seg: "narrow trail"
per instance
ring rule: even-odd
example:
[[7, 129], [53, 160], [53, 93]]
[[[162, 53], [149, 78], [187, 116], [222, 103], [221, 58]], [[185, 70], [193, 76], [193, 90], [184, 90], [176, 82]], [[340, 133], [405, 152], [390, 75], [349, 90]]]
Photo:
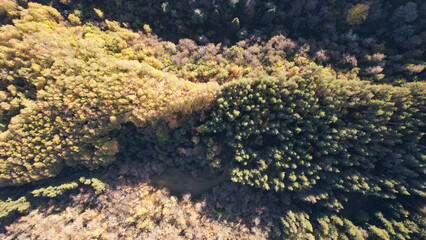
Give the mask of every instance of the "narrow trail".
[[194, 196], [198, 196], [210, 191], [213, 187], [217, 186], [230, 179], [228, 171], [229, 166], [227, 165], [222, 175], [218, 175], [214, 177], [201, 177], [203, 176], [196, 177], [190, 176], [188, 173], [182, 172], [177, 169], [171, 168], [167, 170], [161, 175], [154, 175], [150, 177], [151, 183], [155, 186], [168, 188], [172, 193], [177, 194], [191, 193]]

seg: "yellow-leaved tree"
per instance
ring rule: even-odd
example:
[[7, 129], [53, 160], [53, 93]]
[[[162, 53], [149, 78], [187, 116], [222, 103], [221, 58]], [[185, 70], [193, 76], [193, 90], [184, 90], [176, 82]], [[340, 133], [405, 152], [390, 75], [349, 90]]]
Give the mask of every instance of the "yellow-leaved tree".
[[119, 23], [105, 20], [99, 27], [92, 24], [80, 25], [78, 16], [73, 16], [67, 21], [53, 8], [35, 3], [28, 3], [28, 8], [16, 7], [14, 13], [17, 17], [11, 25], [3, 25], [0, 29], [0, 186], [18, 185], [54, 176], [66, 166], [82, 165], [91, 169], [107, 165], [114, 161], [120, 146], [113, 132], [120, 129], [123, 123], [132, 122], [137, 126], [152, 123], [161, 118], [172, 126], [176, 125], [179, 120], [177, 116], [201, 109], [210, 103], [218, 88], [217, 83], [199, 84], [186, 81], [161, 71], [164, 66], [155, 56], [154, 50], [144, 44], [145, 37], [121, 27]]

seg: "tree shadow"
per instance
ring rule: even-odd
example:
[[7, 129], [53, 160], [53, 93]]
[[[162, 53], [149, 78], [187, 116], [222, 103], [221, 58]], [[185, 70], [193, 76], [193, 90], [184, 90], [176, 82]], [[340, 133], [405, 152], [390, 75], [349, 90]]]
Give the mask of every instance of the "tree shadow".
[[[177, 1], [173, 0], [165, 1], [136, 0], [91, 0], [87, 1], [73, 0], [34, 0], [41, 3], [52, 6], [64, 13], [78, 13], [77, 15], [84, 20], [100, 20], [93, 10], [93, 8], [100, 9], [104, 14], [105, 19], [128, 23], [131, 28], [135, 30], [143, 30], [145, 23], [149, 25], [154, 33], [166, 41], [170, 41], [176, 43], [183, 38], [190, 38], [200, 43], [215, 42], [213, 43], [226, 42], [235, 42], [248, 36], [248, 33], [254, 34], [256, 32], [259, 37], [261, 32], [268, 33], [272, 31], [273, 27], [272, 23], [265, 24], [261, 24], [262, 16], [267, 10], [262, 4], [257, 4], [252, 1], [245, 0], [235, 1]], [[256, 10], [260, 11], [262, 15], [256, 14]], [[245, 20], [240, 22], [240, 18]]]
[[[161, 170], [161, 163], [144, 163], [137, 161], [130, 161], [120, 160], [106, 168], [90, 173], [108, 184], [107, 190], [97, 194], [91, 187], [82, 186], [61, 196], [52, 199], [44, 198], [33, 199], [31, 208], [20, 216], [4, 224], [0, 233], [0, 237], [4, 238], [25, 236], [42, 237], [53, 222], [56, 226], [57, 236], [61, 236], [71, 229], [77, 229], [77, 222], [88, 232], [102, 229], [106, 232], [101, 236], [138, 237], [149, 237], [183, 236], [200, 239], [206, 236], [218, 236], [222, 234], [242, 237], [255, 236], [261, 239], [270, 236], [272, 229], [279, 226], [280, 210], [282, 205], [277, 196], [234, 183], [223, 178], [215, 179], [207, 184], [202, 182], [211, 178], [193, 178], [190, 173], [177, 172], [166, 169]], [[163, 174], [168, 174], [167, 178], [171, 179], [185, 178], [185, 184], [180, 186], [179, 190], [158, 186], [159, 176], [167, 177]], [[126, 231], [125, 235], [119, 235], [119, 231]], [[201, 183], [203, 187], [193, 187]], [[143, 226], [144, 221], [149, 226]], [[213, 232], [213, 227], [219, 232]], [[164, 175], [156, 175], [160, 172]]]

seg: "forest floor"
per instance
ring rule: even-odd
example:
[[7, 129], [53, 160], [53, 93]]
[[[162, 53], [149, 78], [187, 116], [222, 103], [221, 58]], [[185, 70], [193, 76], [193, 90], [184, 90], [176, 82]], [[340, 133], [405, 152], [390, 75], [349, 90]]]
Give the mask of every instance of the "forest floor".
[[210, 191], [214, 187], [219, 185], [225, 182], [229, 177], [225, 175], [216, 176], [212, 177], [204, 177], [202, 176], [194, 177], [185, 172], [183, 172], [177, 169], [170, 168], [160, 175], [154, 175], [150, 177], [151, 182], [154, 186], [167, 188], [171, 192], [175, 194], [182, 194], [189, 193], [194, 196], [199, 196]]
[[281, 235], [279, 228], [282, 207], [286, 205], [273, 194], [257, 190], [231, 182], [226, 175], [212, 176], [207, 174], [195, 176], [172, 168], [158, 170], [160, 167], [135, 161], [119, 161], [105, 169], [97, 171], [96, 176], [108, 185], [100, 194], [89, 186], [84, 185], [55, 198], [33, 201], [30, 208], [0, 228], [0, 239], [187, 239], [266, 239], [275, 238]]

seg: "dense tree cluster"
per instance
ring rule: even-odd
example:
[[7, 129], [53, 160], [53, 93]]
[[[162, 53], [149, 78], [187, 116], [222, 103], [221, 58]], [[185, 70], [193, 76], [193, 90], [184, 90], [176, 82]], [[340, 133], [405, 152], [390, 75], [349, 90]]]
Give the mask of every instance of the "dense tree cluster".
[[227, 45], [242, 40], [257, 42], [266, 41], [273, 36], [281, 34], [299, 43], [300, 46], [307, 45], [310, 58], [320, 64], [331, 64], [341, 71], [348, 72], [358, 69], [362, 77], [378, 82], [399, 83], [403, 81], [417, 81], [425, 78], [425, 70], [424, 51], [426, 42], [424, 33], [426, 22], [426, 2], [419, 0], [406, 1], [394, 0], [364, 1], [352, 0], [339, 1], [333, 0], [272, 0], [268, 1], [250, 0], [220, 0], [212, 1], [172, 0], [164, 1], [142, 0], [67, 0], [37, 0], [41, 2], [52, 4], [60, 9], [66, 14], [76, 14], [83, 19], [98, 19], [93, 13], [92, 8], [101, 8], [107, 18], [129, 23], [133, 28], [140, 29], [146, 24], [151, 25], [156, 33], [177, 43], [182, 37], [189, 37], [204, 45], [210, 42], [221, 42]]
[[[231, 179], [236, 182], [270, 191], [282, 192], [306, 203], [324, 207], [330, 211], [345, 212], [354, 206], [349, 198], [361, 195], [365, 198], [371, 196], [374, 200], [369, 204], [376, 204], [387, 199], [401, 210], [406, 208], [411, 209], [413, 216], [421, 215], [425, 204], [420, 203], [425, 196], [424, 187], [424, 156], [425, 108], [426, 85], [422, 83], [407, 84], [404, 88], [381, 85], [372, 85], [366, 82], [337, 78], [326, 69], [312, 64], [291, 79], [266, 77], [255, 79], [241, 79], [225, 84], [217, 98], [217, 104], [200, 128], [207, 146], [210, 147], [209, 154], [214, 166], [230, 164]], [[349, 221], [333, 216], [332, 221], [321, 218], [316, 220], [321, 224], [331, 224], [333, 228], [344, 227], [336, 232], [339, 236], [348, 228], [350, 239], [361, 239], [366, 236], [380, 235], [380, 231], [405, 240], [413, 231], [407, 229], [417, 220], [397, 220], [408, 218], [400, 215], [396, 218], [371, 210], [363, 220], [368, 222], [364, 235]], [[303, 229], [300, 235], [288, 233], [293, 238], [313, 231], [308, 224], [292, 228]], [[299, 224], [303, 224], [307, 217], [303, 213], [290, 217]], [[374, 224], [383, 224], [390, 229], [378, 230]], [[334, 234], [324, 229], [326, 237]], [[418, 229], [413, 236], [420, 237]], [[284, 224], [289, 224], [287, 218]]]
[[219, 83], [223, 83], [243, 77], [253, 77], [262, 74], [275, 75], [292, 74], [287, 72], [289, 65], [297, 65], [303, 67], [306, 62], [307, 55], [303, 48], [299, 47], [297, 43], [281, 35], [276, 35], [263, 44], [251, 44], [246, 41], [240, 41], [235, 45], [230, 47], [222, 46], [222, 44], [210, 44], [203, 46], [198, 46], [194, 41], [187, 39], [180, 40], [176, 47], [177, 51], [170, 56], [170, 70], [174, 72], [179, 76], [192, 81], [198, 82], [215, 81]]
[[423, 153], [425, 149], [423, 137], [425, 126], [424, 104], [426, 91], [424, 83], [409, 84], [404, 87], [373, 85], [358, 80], [338, 79], [324, 68], [312, 65], [290, 79], [275, 79], [266, 77], [253, 80], [241, 79], [224, 85], [209, 118], [201, 127], [203, 133], [212, 133], [216, 135], [225, 135], [224, 141], [232, 153], [234, 166], [233, 175], [235, 181], [266, 189], [297, 191], [312, 189], [331, 188], [374, 194], [391, 199], [395, 194], [424, 195], [423, 184], [418, 178], [424, 174], [418, 167], [424, 164]]
[[20, 184], [54, 176], [65, 166], [82, 165], [92, 169], [114, 162], [115, 155], [119, 150], [118, 141], [111, 133], [121, 128], [121, 123], [132, 122], [136, 125], [153, 124], [159, 117], [172, 124], [177, 121], [172, 116], [176, 112], [191, 113], [209, 103], [217, 88], [214, 83], [198, 85], [159, 71], [163, 64], [154, 57], [154, 52], [143, 43], [142, 36], [120, 27], [117, 22], [106, 21], [102, 30], [94, 25], [72, 26], [64, 22], [61, 15], [55, 9], [30, 2], [27, 9], [19, 11], [20, 18], [14, 20], [14, 25], [3, 25], [0, 29], [0, 68], [0, 94], [1, 98], [0, 111], [1, 128], [0, 139], [0, 186]]

